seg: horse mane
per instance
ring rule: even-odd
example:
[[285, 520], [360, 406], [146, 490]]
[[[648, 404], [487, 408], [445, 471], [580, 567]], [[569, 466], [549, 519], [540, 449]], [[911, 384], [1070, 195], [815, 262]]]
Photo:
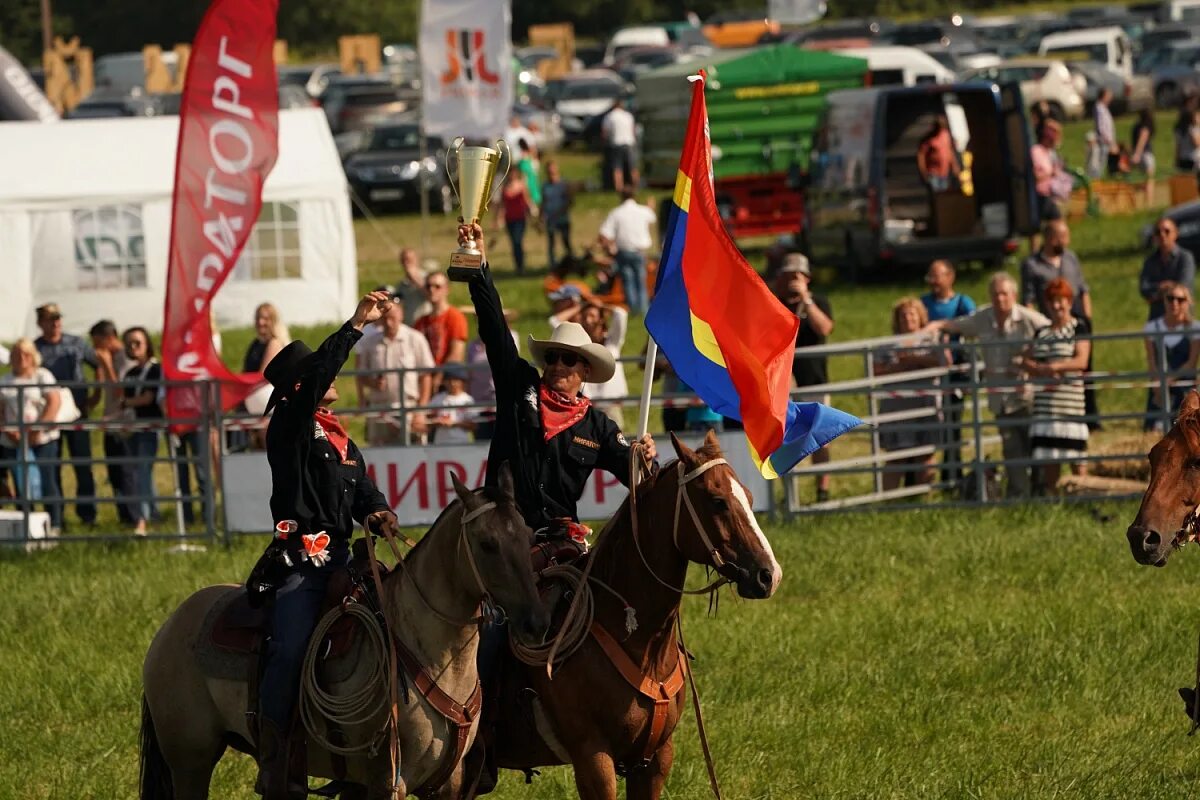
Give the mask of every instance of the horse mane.
[[[623, 570], [625, 562], [619, 555], [621, 548], [632, 541], [632, 526], [630, 522], [632, 515], [630, 507], [633, 497], [632, 491], [621, 504], [602, 530], [590, 558], [607, 557], [612, 552], [611, 567]], [[681, 459], [675, 458], [660, 467], [654, 475], [638, 484], [637, 489], [637, 499], [640, 503], [657, 487], [658, 481], [668, 474], [676, 475], [676, 465]], [[710, 446], [707, 442], [693, 452], [703, 464], [713, 459], [723, 457], [719, 446]], [[625, 526], [625, 535], [616, 539], [610, 530], [620, 524]]]

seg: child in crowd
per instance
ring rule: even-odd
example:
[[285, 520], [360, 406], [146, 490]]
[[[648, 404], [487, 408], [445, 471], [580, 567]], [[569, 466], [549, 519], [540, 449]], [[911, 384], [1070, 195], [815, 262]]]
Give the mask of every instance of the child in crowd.
[[475, 428], [474, 413], [459, 407], [474, 404], [474, 398], [465, 390], [467, 379], [466, 371], [463, 366], [456, 364], [447, 367], [443, 374], [445, 391], [437, 393], [430, 401], [430, 405], [438, 409], [433, 415], [430, 426], [434, 429], [433, 441], [437, 444], [462, 444], [471, 442], [470, 432]]

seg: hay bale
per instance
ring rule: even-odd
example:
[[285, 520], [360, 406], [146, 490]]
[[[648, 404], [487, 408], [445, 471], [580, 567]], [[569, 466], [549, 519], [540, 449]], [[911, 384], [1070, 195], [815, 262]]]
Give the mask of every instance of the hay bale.
[[1058, 483], [1058, 489], [1065, 494], [1074, 495], [1120, 496], [1141, 493], [1145, 491], [1147, 484], [1142, 481], [1106, 477], [1095, 475], [1068, 475], [1061, 478]]
[[[1145, 482], [1149, 481], [1149, 463], [1146, 456], [1161, 437], [1157, 433], [1119, 433], [1094, 437], [1089, 442], [1089, 454], [1103, 456], [1110, 455], [1115, 457], [1091, 462], [1089, 469], [1094, 475]], [[1133, 454], [1142, 454], [1136, 458], [1128, 458]]]

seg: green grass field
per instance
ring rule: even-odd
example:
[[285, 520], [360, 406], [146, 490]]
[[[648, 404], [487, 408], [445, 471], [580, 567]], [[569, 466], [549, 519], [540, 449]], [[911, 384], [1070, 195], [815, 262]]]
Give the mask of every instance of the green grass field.
[[[1133, 505], [840, 516], [767, 529], [785, 572], [780, 592], [768, 602], [734, 602], [727, 596], [716, 618], [706, 618], [703, 600], [687, 600], [685, 620], [725, 796], [741, 800], [815, 798], [1183, 798], [1200, 791], [1200, 759], [1174, 688], [1194, 682], [1196, 556], [1186, 549], [1163, 571], [1139, 567], [1130, 557], [1123, 533], [1135, 507]], [[231, 549], [175, 556], [159, 546], [65, 547], [32, 556], [0, 551], [0, 743], [0, 798], [127, 798], [135, 796], [141, 660], [155, 628], [190, 591], [209, 583], [242, 580], [260, 545], [244, 539]], [[708, 788], [691, 718], [678, 732], [679, 756], [666, 797], [704, 798]], [[574, 797], [567, 770], [551, 769], [526, 789], [519, 774], [505, 774], [497, 799]], [[230, 753], [219, 767], [212, 797], [251, 799], [254, 767], [248, 758]]]

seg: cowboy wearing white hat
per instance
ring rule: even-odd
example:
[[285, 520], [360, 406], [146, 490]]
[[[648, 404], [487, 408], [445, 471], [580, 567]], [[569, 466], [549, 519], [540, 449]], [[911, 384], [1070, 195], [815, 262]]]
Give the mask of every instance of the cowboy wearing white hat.
[[[525, 521], [537, 534], [542, 559], [567, 560], [586, 549], [585, 530], [578, 522], [577, 503], [594, 468], [610, 472], [627, 488], [630, 481], [630, 445], [615, 422], [595, 407], [581, 392], [584, 382], [600, 383], [612, 377], [618, 365], [606, 346], [595, 343], [578, 323], [561, 323], [548, 339], [528, 338], [532, 363], [520, 357], [503, 312], [501, 301], [487, 265], [483, 231], [479, 225], [459, 227], [460, 245], [465, 243], [470, 232], [486, 260], [479, 276], [468, 284], [477, 316], [479, 336], [484, 345], [495, 384], [497, 415], [489, 452], [486, 484], [495, 486], [499, 465], [506, 461], [512, 466], [516, 503]], [[506, 631], [500, 625], [486, 626], [480, 641], [478, 659], [485, 700], [492, 696], [497, 664], [505, 652]], [[466, 760], [468, 775], [478, 775], [476, 792], [482, 794], [494, 787], [495, 767], [487, 753], [489, 736], [481, 734]], [[657, 456], [654, 441], [648, 434], [641, 440], [651, 461]], [[491, 716], [485, 706], [484, 718]]]
[[[468, 285], [477, 316], [480, 339], [484, 343], [496, 388], [497, 421], [489, 453], [487, 483], [493, 483], [498, 465], [506, 461], [513, 465], [517, 503], [527, 524], [534, 530], [563, 528], [578, 520], [576, 507], [588, 477], [596, 467], [611, 472], [624, 486], [629, 484], [629, 443], [614, 422], [596, 408], [580, 393], [584, 382], [600, 383], [612, 377], [617, 366], [611, 353], [603, 345], [595, 343], [582, 327], [575, 323], [560, 324], [548, 339], [528, 338], [532, 364], [519, 356], [504, 316], [501, 300], [487, 268]], [[657, 456], [653, 439], [648, 435], [642, 439], [650, 458]], [[473, 225], [474, 238], [483, 248], [482, 228]], [[461, 225], [459, 235], [464, 242], [470, 227]]]

